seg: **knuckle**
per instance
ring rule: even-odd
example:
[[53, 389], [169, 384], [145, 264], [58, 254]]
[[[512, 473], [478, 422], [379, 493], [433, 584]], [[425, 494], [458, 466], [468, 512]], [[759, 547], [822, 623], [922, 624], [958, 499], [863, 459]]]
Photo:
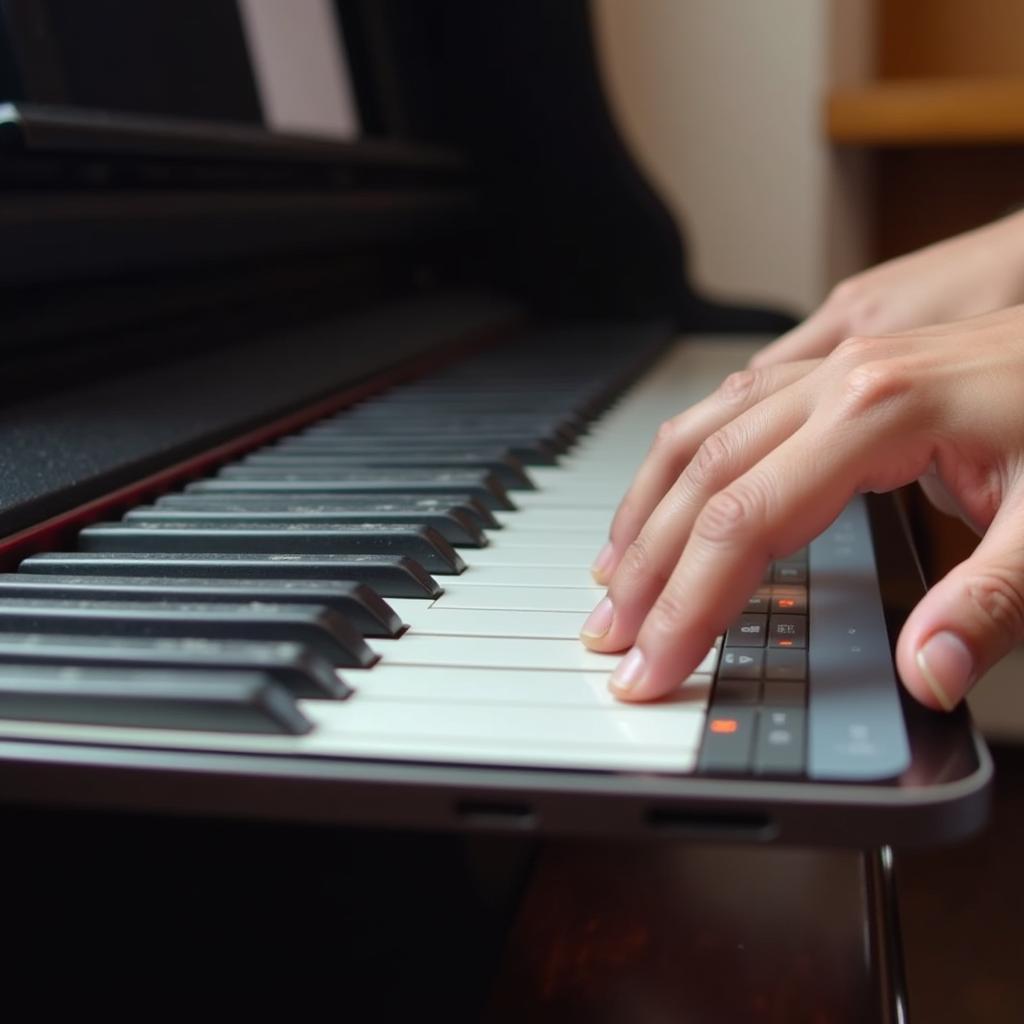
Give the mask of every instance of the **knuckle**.
[[967, 583], [966, 593], [971, 605], [999, 630], [1010, 643], [1016, 640], [1024, 633], [1024, 588], [1021, 581], [1009, 572], [1001, 572], [993, 570], [983, 576], [973, 578]]
[[856, 301], [861, 291], [861, 284], [859, 279], [855, 276], [843, 279], [833, 286], [828, 295], [828, 301], [837, 304], [845, 304]]
[[878, 322], [878, 318], [884, 307], [884, 291], [880, 290], [877, 283], [867, 277], [858, 275], [847, 279], [836, 285], [828, 296], [827, 305], [856, 332], [870, 329], [871, 325]]
[[731, 447], [721, 431], [717, 431], [706, 438], [699, 447], [685, 473], [689, 482], [697, 488], [712, 486], [715, 480], [721, 475], [729, 461]]
[[651, 446], [652, 450], [662, 448], [670, 444], [675, 438], [677, 422], [675, 417], [662, 422], [657, 429]]
[[834, 359], [847, 364], [859, 364], [876, 357], [880, 347], [880, 339], [861, 335], [854, 335], [844, 339], [834, 350]]
[[912, 384], [907, 375], [892, 362], [876, 361], [856, 366], [845, 375], [842, 382], [843, 410], [849, 414], [856, 414], [866, 412], [884, 405], [905, 393]]
[[753, 397], [759, 377], [758, 371], [750, 368], [746, 368], [729, 374], [720, 385], [718, 391], [718, 398], [727, 405], [744, 405]]
[[695, 523], [693, 532], [698, 538], [713, 544], [730, 544], [746, 534], [763, 519], [759, 502], [750, 488], [734, 486], [714, 494], [705, 505]]
[[857, 291], [857, 278], [844, 278], [844, 280], [833, 286], [829, 292], [825, 302], [831, 305], [843, 305], [853, 299]]
[[624, 553], [621, 564], [630, 578], [640, 578], [649, 575], [652, 560], [651, 551], [646, 537], [641, 532], [629, 545]]
[[669, 583], [665, 587], [652, 607], [644, 628], [661, 636], [673, 636], [677, 634], [681, 625], [692, 612], [692, 600], [688, 600], [681, 590]]

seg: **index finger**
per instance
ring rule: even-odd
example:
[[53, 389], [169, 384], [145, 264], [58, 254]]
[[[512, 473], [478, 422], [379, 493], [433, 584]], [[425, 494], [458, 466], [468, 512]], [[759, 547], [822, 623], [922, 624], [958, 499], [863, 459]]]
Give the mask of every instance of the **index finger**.
[[657, 506], [693, 458], [700, 445], [706, 438], [765, 398], [806, 375], [820, 361], [812, 360], [774, 366], [762, 371], [741, 371], [728, 377], [714, 393], [663, 425], [613, 518], [608, 543], [599, 555], [592, 569], [595, 579], [604, 586], [610, 581], [626, 550], [635, 540]]
[[682, 557], [642, 625], [633, 649], [622, 659], [609, 684], [616, 696], [632, 701], [651, 700], [671, 692], [696, 668], [716, 639], [735, 621], [772, 560], [798, 550], [820, 533], [837, 517], [853, 494], [871, 487], [882, 471], [887, 489], [913, 480], [927, 462], [926, 450], [910, 451], [892, 441], [900, 435], [889, 417], [881, 416], [859, 424], [857, 430], [834, 429], [823, 435], [813, 418], [764, 459], [711, 498], [697, 518]]

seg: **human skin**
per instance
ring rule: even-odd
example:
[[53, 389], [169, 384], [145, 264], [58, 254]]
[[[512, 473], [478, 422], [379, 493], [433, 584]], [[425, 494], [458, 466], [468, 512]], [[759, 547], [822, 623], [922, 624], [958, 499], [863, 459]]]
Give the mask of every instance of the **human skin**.
[[783, 361], [825, 356], [846, 337], [871, 336], [959, 320], [1024, 302], [1024, 210], [1000, 220], [866, 270], [840, 283], [817, 311], [805, 321], [754, 356], [750, 365], [759, 368]]
[[[947, 710], [955, 706], [982, 673], [1024, 637], [1024, 305], [939, 325], [856, 335], [839, 342], [782, 339], [748, 369], [729, 377], [715, 393], [662, 426], [614, 520], [610, 542], [598, 558], [594, 573], [609, 589], [584, 626], [582, 641], [599, 652], [627, 651], [609, 682], [614, 694], [627, 701], [649, 701], [675, 690], [743, 607], [769, 562], [799, 549], [826, 528], [854, 494], [888, 490], [919, 480], [942, 508], [959, 514], [983, 536], [977, 550], [931, 589], [906, 621], [897, 645], [896, 666], [907, 689], [926, 706]], [[784, 362], [786, 354], [806, 352], [816, 344], [832, 350], [823, 358]]]
[[[1024, 302], [1024, 210], [985, 226], [870, 269], [840, 283], [820, 308], [799, 326], [756, 354], [750, 364], [753, 369], [765, 369], [780, 363], [826, 356], [844, 338], [884, 334], [958, 320]], [[600, 552], [592, 568], [597, 582], [608, 585], [623, 555], [685, 465], [650, 458], [641, 465], [634, 482], [612, 521], [609, 542]], [[709, 434], [718, 424], [713, 413], [705, 429]]]

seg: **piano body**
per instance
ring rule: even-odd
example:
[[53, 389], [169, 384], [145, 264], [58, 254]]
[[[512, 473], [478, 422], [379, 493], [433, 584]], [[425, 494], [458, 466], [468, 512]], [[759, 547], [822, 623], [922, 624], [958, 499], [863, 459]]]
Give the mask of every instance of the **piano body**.
[[[522, 586], [561, 543], [598, 547], [616, 497], [657, 422], [685, 401], [666, 384], [644, 418], [622, 414], [630, 432], [565, 475], [552, 465], [677, 331], [771, 331], [787, 321], [775, 313], [715, 306], [687, 287], [680, 234], [633, 164], [611, 121], [601, 87], [584, 3], [525, 3], [497, 12], [472, 3], [341, 3], [337, 8], [362, 129], [348, 142], [264, 130], [252, 74], [245, 74], [241, 8], [225, 2], [183, 15], [176, 3], [136, 6], [110, 0], [101, 19], [57, 1], [11, 5], [5, 21], [10, 103], [0, 113], [7, 240], [1, 270], [7, 316], [2, 348], [7, 384], [19, 396], [0, 416], [3, 469], [0, 526], [8, 664], [38, 657], [42, 671], [96, 665], [134, 628], [138, 644], [192, 635], [185, 611], [155, 626], [152, 610], [114, 607], [117, 602], [298, 601], [296, 578], [312, 585], [305, 599], [320, 600], [328, 579], [376, 591], [337, 599], [342, 631], [356, 615], [363, 633], [391, 642], [398, 627], [382, 596], [407, 623], [416, 599], [441, 592], [429, 573], [456, 571], [465, 561], [464, 543], [480, 547], [511, 502], [503, 491], [531, 486], [525, 472], [601, 493], [585, 524], [571, 509], [537, 512], [519, 541], [548, 545], [488, 581]], [[257, 591], [243, 555], [278, 559], [272, 579], [284, 580], [283, 556], [327, 557], [289, 573], [291, 593]], [[472, 498], [499, 509], [479, 511], [471, 537], [423, 509], [439, 496], [462, 507]], [[223, 641], [298, 639], [282, 624], [227, 622], [212, 630]], [[93, 647], [56, 656], [52, 639], [28, 653], [19, 636], [89, 633]], [[536, 609], [561, 615], [558, 637], [570, 640], [593, 594], [580, 592], [573, 603]], [[341, 666], [364, 667], [373, 656], [362, 641], [335, 637]], [[476, 636], [508, 606], [499, 595], [476, 616]], [[82, 720], [104, 724], [103, 712], [80, 691]], [[176, 567], [154, 556], [175, 551], [192, 561]], [[218, 487], [238, 500], [211, 509]], [[407, 392], [387, 388], [433, 373]], [[58, 603], [100, 601], [91, 611]]]
[[[364, 642], [402, 645], [394, 612], [429, 593], [437, 559], [486, 558], [473, 547], [487, 525], [509, 520], [503, 497], [525, 467], [551, 481], [561, 453], [674, 333], [775, 333], [789, 323], [783, 314], [707, 302], [688, 285], [680, 232], [642, 177], [614, 127], [600, 83], [585, 1], [339, 0], [336, 6], [362, 131], [348, 142], [265, 131], [234, 3], [9, 1], [3, 5], [0, 148], [5, 407], [0, 413], [0, 622], [0, 661], [23, 672], [4, 698], [9, 714], [22, 698], [55, 730], [0, 740], [0, 769], [12, 947], [25, 960], [58, 957], [73, 977], [107, 967], [163, 977], [172, 962], [192, 977], [232, 975], [246, 995], [281, 987], [301, 970], [343, 980], [361, 998], [374, 992], [385, 1014], [443, 997], [453, 1019], [474, 1019], [533, 848], [510, 807], [466, 801], [461, 822], [474, 836], [370, 832], [389, 818], [377, 787], [349, 781], [344, 809], [325, 798], [327, 781], [214, 771], [203, 756], [61, 742], [62, 721], [158, 726], [161, 714], [200, 729], [303, 730], [291, 691], [344, 698], [344, 685], [309, 668], [321, 644], [357, 672], [373, 659]], [[640, 434], [592, 458], [582, 484], [629, 471]], [[509, 576], [518, 588], [558, 569], [550, 539]], [[539, 616], [579, 615], [592, 595], [574, 581]], [[197, 671], [225, 679], [221, 704], [197, 702], [188, 678]], [[835, 876], [869, 901], [875, 891], [853, 856]], [[588, 543], [600, 516], [569, 521], [565, 545]], [[153, 588], [171, 595], [172, 612], [153, 629]], [[110, 681], [152, 688], [152, 701], [131, 703]], [[231, 618], [233, 588], [264, 609]], [[489, 635], [444, 636], [450, 652]], [[281, 523], [302, 534], [298, 563]], [[860, 919], [851, 911], [848, 942], [860, 942]], [[858, 981], [874, 992], [873, 960]], [[443, 658], [423, 676], [443, 683]], [[774, 852], [758, 862], [770, 885]], [[486, 606], [460, 621], [491, 621]], [[93, 943], [98, 920], [111, 936]], [[188, 648], [197, 631], [211, 646]]]

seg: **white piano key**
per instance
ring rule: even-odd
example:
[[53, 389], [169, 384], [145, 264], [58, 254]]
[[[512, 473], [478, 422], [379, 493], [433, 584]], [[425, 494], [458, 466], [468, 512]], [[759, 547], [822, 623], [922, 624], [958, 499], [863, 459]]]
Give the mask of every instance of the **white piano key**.
[[[445, 593], [434, 602], [437, 608], [498, 609], [518, 609], [544, 611], [577, 612], [588, 614], [604, 595], [604, 589], [596, 586], [580, 588], [537, 587], [525, 586], [462, 586], [461, 581], [451, 582], [445, 581]], [[389, 604], [395, 605], [395, 600], [389, 600]]]
[[[580, 624], [602, 597], [603, 591], [598, 590], [577, 592], [569, 588], [491, 587], [467, 587], [460, 591], [462, 598], [451, 598], [447, 592], [437, 599], [389, 598], [387, 603], [400, 617], [407, 626], [415, 623], [423, 627], [425, 613], [428, 609], [449, 612], [459, 612], [470, 616], [476, 611], [542, 614], [575, 615]], [[437, 632], [433, 630], [421, 629], [420, 631]], [[577, 636], [578, 630], [570, 635]]]
[[407, 626], [411, 620], [418, 618], [423, 611], [433, 605], [436, 599], [398, 598], [386, 598], [387, 603]]
[[[552, 705], [592, 709], [596, 706], [619, 708], [623, 705], [608, 691], [608, 677], [605, 673], [541, 671], [462, 667], [410, 666], [382, 664], [369, 670], [347, 671], [344, 678], [356, 689], [359, 699], [389, 700], [406, 699], [542, 706]], [[686, 680], [672, 697], [659, 702], [659, 706], [682, 704], [704, 708], [711, 683], [711, 675], [695, 673]]]
[[450, 637], [410, 632], [397, 639], [373, 639], [371, 647], [382, 655], [382, 664], [403, 665], [468, 666], [472, 667], [601, 672], [610, 675], [622, 654], [600, 654], [587, 649], [576, 639], [531, 639], [500, 637], [468, 637], [454, 640]]
[[512, 493], [513, 502], [520, 511], [554, 508], [593, 510], [604, 510], [610, 517], [614, 512], [623, 494], [606, 494], [595, 491], [585, 492], [565, 492], [560, 489], [551, 488], [537, 491], [516, 491]]
[[588, 568], [555, 566], [520, 565], [469, 565], [467, 569], [456, 577], [444, 577], [440, 579], [443, 587], [449, 579], [462, 585], [515, 586], [531, 586], [584, 588], [594, 586], [594, 580]]
[[527, 608], [507, 609], [458, 608], [412, 599], [396, 599], [389, 602], [410, 629], [419, 634], [436, 635], [452, 637], [467, 636], [540, 638], [577, 640], [586, 613], [574, 611], [549, 611]]
[[716, 640], [714, 645], [708, 652], [694, 671], [701, 674], [712, 673], [716, 670], [719, 654], [723, 641], [723, 637], [719, 636]]
[[557, 612], [513, 609], [507, 610], [446, 608], [435, 603], [403, 618], [415, 633], [455, 637], [514, 637], [577, 640], [586, 615], [578, 612]]
[[456, 743], [450, 739], [419, 736], [379, 737], [346, 737], [342, 744], [329, 735], [322, 737], [315, 731], [303, 753], [324, 757], [358, 757], [365, 760], [403, 761], [477, 765], [514, 768], [616, 771], [689, 774], [695, 769], [699, 745], [659, 747], [647, 744], [589, 746], [551, 743], [530, 738], [500, 743], [490, 738], [460, 737]]
[[[604, 497], [615, 491], [620, 492], [617, 496], [621, 498], [621, 490], [628, 484], [636, 469], [635, 461], [627, 470], [625, 462], [620, 468], [600, 458], [580, 456], [580, 460], [570, 466], [544, 467], [543, 473], [538, 475], [531, 466], [531, 478], [537, 487], [546, 491], [555, 491], [573, 489]], [[634, 460], [638, 457], [634, 454]]]
[[700, 706], [677, 703], [667, 705], [596, 707], [587, 710], [545, 706], [533, 707], [510, 704], [499, 708], [467, 702], [355, 700], [348, 704], [312, 701], [303, 703], [303, 711], [326, 733], [335, 733], [345, 744], [358, 736], [412, 740], [439, 740], [454, 747], [462, 740], [499, 744], [601, 747], [622, 744], [642, 746], [692, 748], [697, 744], [704, 716]]
[[[605, 654], [591, 651], [574, 639], [527, 638], [503, 636], [468, 636], [455, 638], [420, 632], [413, 628], [398, 639], [373, 639], [370, 646], [381, 655], [383, 665], [423, 665], [542, 670], [602, 672], [610, 676], [623, 653]], [[718, 654], [716, 641], [696, 670], [696, 674], [708, 674], [714, 671]], [[425, 621], [431, 610], [426, 608], [420, 621]]]
[[548, 509], [532, 509], [528, 516], [520, 512], [495, 511], [494, 516], [504, 529], [499, 534], [504, 535], [505, 530], [536, 529], [563, 529], [567, 531], [573, 531], [583, 528], [607, 529], [610, 523], [610, 519], [603, 510], [550, 508]]
[[[586, 546], [591, 552], [590, 558], [591, 562], [607, 539], [607, 528], [584, 528], [575, 532], [566, 528], [550, 529], [522, 527], [515, 527], [491, 534], [491, 547], [487, 550], [531, 547], [558, 548]], [[468, 561], [472, 559], [476, 549], [463, 553], [464, 558]]]
[[[304, 736], [265, 736], [73, 725], [9, 720], [0, 721], [0, 736], [6, 738], [186, 750], [206, 750], [271, 755], [427, 761], [452, 763], [610, 770], [690, 772], [695, 764], [704, 715], [696, 706], [675, 715], [671, 721], [657, 722], [653, 714], [646, 723], [627, 712], [669, 710], [653, 707], [585, 710], [576, 708], [497, 709], [480, 705], [453, 715], [453, 705], [360, 700], [356, 697], [343, 703], [301, 702], [303, 711], [315, 723], [314, 731]], [[574, 743], [563, 737], [571, 728], [577, 738]], [[337, 713], [342, 707], [357, 714], [342, 716]]]
[[536, 491], [515, 491], [513, 500], [517, 503], [520, 496], [528, 498], [528, 503], [535, 507], [546, 504], [543, 499], [547, 498], [552, 505], [556, 503], [550, 499], [557, 498], [559, 503], [595, 508], [617, 505], [622, 496], [621, 488], [617, 485], [610, 485], [604, 480], [584, 480], [568, 475], [555, 482], [544, 484]]
[[460, 551], [468, 566], [475, 568], [502, 566], [572, 568], [589, 573], [589, 567], [597, 556], [603, 541], [596, 547], [592, 544], [568, 544], [538, 547], [535, 551], [512, 542], [505, 544], [496, 538], [488, 548]]
[[[402, 720], [416, 719], [420, 726], [414, 731], [392, 733], [357, 731], [340, 736], [320, 727], [311, 734], [306, 750], [311, 754], [405, 761], [477, 764], [492, 766], [638, 771], [691, 772], [695, 766], [704, 716], [695, 711], [670, 732], [671, 741], [653, 742], [667, 731], [654, 728], [628, 730], [633, 723], [623, 723], [617, 734], [611, 722], [576, 723], [578, 736], [588, 735], [590, 741], [567, 742], [552, 728], [538, 735], [527, 732], [527, 725], [503, 707], [499, 715], [491, 708], [472, 715], [469, 709], [461, 709], [457, 724], [460, 731], [453, 735], [449, 717], [441, 713], [436, 720], [420, 713], [420, 705], [403, 706]], [[552, 709], [543, 709], [543, 713], [521, 716], [532, 721], [544, 717], [552, 727]], [[510, 725], [519, 725], [524, 731], [509, 737], [504, 730]], [[571, 708], [566, 715], [577, 720], [586, 713]], [[375, 724], [359, 719], [360, 727]], [[381, 708], [369, 702], [359, 707]]]

